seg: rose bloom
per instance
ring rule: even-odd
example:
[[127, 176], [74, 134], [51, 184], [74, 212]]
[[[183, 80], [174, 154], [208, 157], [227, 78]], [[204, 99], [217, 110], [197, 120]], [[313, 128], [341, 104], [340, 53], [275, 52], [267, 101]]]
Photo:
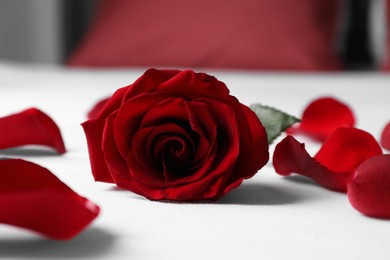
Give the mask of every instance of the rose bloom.
[[255, 113], [232, 96], [225, 84], [206, 74], [188, 71], [159, 70], [150, 69], [132, 84], [116, 91], [99, 112], [96, 117], [82, 124], [86, 135], [93, 175], [96, 181], [115, 183], [120, 187], [127, 189], [152, 200], [172, 200], [181, 201], [216, 200], [241, 184], [244, 179], [251, 177], [266, 164], [269, 158], [267, 138], [265, 130]]

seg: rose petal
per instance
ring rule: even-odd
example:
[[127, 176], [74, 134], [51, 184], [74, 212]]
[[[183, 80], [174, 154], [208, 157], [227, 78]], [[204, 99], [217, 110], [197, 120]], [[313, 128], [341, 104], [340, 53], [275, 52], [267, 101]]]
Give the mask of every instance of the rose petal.
[[108, 97], [97, 102], [89, 112], [88, 111], [87, 117], [88, 119], [92, 119], [98, 117], [99, 112], [100, 112], [109, 99]]
[[224, 83], [219, 81], [214, 77], [208, 75], [204, 73], [195, 73], [189, 70], [181, 71], [171, 78], [160, 85], [155, 91], [166, 91], [171, 93], [175, 93], [187, 99], [191, 100], [195, 99], [199, 97], [205, 97], [216, 100], [220, 101], [224, 101], [229, 95], [229, 90]]
[[354, 128], [340, 128], [333, 133], [327, 140], [314, 158], [309, 155], [302, 144], [289, 135], [276, 146], [273, 158], [273, 162], [276, 172], [286, 177], [292, 173], [297, 173], [309, 177], [328, 189], [339, 191], [346, 191], [348, 182], [352, 179], [353, 172], [362, 162], [371, 157], [382, 153], [381, 148], [372, 135], [364, 131]]
[[26, 145], [41, 145], [50, 147], [56, 150], [60, 154], [66, 153], [66, 151], [62, 137], [59, 128], [51, 118], [41, 111], [35, 108], [31, 108], [21, 112], [0, 118], [0, 149], [4, 149], [9, 148]]
[[323, 165], [332, 171], [339, 172], [352, 172], [363, 162], [367, 159], [378, 154], [382, 154], [382, 150], [380, 146], [372, 135], [362, 130], [354, 128], [339, 128], [326, 140], [314, 158]]
[[308, 177], [314, 180], [321, 185], [329, 189], [339, 191], [346, 191], [346, 186], [351, 174], [350, 172], [332, 172], [309, 155], [305, 149], [304, 144], [300, 143], [292, 136], [288, 136], [276, 146], [273, 158], [273, 164], [276, 172], [281, 175], [288, 176], [292, 173], [300, 174]]
[[95, 181], [99, 181], [104, 182], [113, 183], [114, 181], [110, 174], [108, 167], [105, 161], [104, 156], [102, 149], [102, 133], [106, 122], [106, 118], [120, 107], [123, 97], [127, 89], [126, 87], [117, 90], [101, 109], [96, 118], [88, 120], [81, 124], [85, 133], [87, 141], [90, 161], [92, 173]]
[[[137, 180], [135, 185], [146, 194], [149, 199], [158, 200], [162, 199], [191, 201], [210, 198], [217, 199], [226, 193], [231, 189], [221, 190], [219, 187], [223, 186], [232, 171], [239, 152], [239, 146], [237, 138], [233, 138], [237, 135], [237, 124], [235, 116], [230, 107], [224, 104], [214, 100], [204, 99], [200, 99], [196, 102], [201, 102], [208, 106], [209, 111], [217, 121], [217, 125], [221, 125], [221, 132], [217, 133], [224, 141], [217, 150], [218, 154], [211, 155], [205, 163], [192, 175], [184, 177], [182, 179], [168, 183], [157, 179], [150, 180], [152, 173], [146, 174], [147, 170], [144, 165], [142, 165], [135, 158], [139, 151], [132, 151], [127, 159], [129, 167], [132, 173], [132, 177]], [[210, 164], [219, 166], [210, 170]], [[198, 177], [203, 176], [203, 178]]]
[[[239, 174], [245, 179], [251, 178], [254, 175], [269, 161], [269, 149], [266, 132], [264, 127], [255, 113], [251, 109], [237, 101], [236, 106], [240, 106], [235, 109], [238, 113], [236, 117], [237, 121], [238, 129], [240, 129], [240, 157], [238, 163], [237, 161], [236, 169], [247, 169], [247, 173], [244, 177], [239, 171], [234, 171], [235, 175], [233, 174], [228, 182], [230, 183], [226, 189], [225, 194], [231, 189], [238, 187], [244, 179], [237, 178]], [[256, 160], [250, 159], [252, 158], [259, 158]]]
[[[164, 159], [163, 155], [169, 143], [175, 140], [185, 146], [190, 145], [192, 151], [195, 149], [191, 139], [187, 132], [184, 129], [177, 125], [172, 123], [167, 123], [167, 124], [156, 127], [145, 128], [138, 131], [133, 140], [133, 149], [135, 152], [131, 155], [139, 164], [144, 166], [144, 169], [139, 176], [139, 171], [134, 171], [133, 174], [135, 178], [144, 179], [145, 183], [153, 184], [155, 186], [166, 187], [177, 178], [182, 179], [191, 172], [186, 172], [179, 176], [168, 178], [163, 173], [169, 174], [166, 170], [165, 165], [163, 165]], [[176, 157], [173, 154], [172, 157]]]
[[382, 133], [381, 137], [380, 142], [383, 148], [390, 150], [390, 121], [385, 127]]
[[352, 111], [347, 105], [336, 99], [331, 97], [324, 97], [315, 100], [308, 105], [305, 109], [302, 118], [301, 123], [296, 126], [290, 128], [286, 131], [290, 134], [294, 134], [297, 133], [306, 135], [317, 140], [322, 141], [326, 140], [328, 136], [334, 132], [337, 128], [342, 127], [351, 127], [355, 125], [355, 119], [354, 115]]
[[8, 224], [32, 230], [50, 238], [61, 240], [69, 239], [75, 236], [83, 230], [99, 214], [100, 208], [92, 202], [76, 193], [63, 183], [47, 169], [33, 163], [19, 159], [2, 159], [0, 162], [0, 223]]
[[[104, 151], [104, 158], [107, 164], [108, 170], [108, 174], [114, 183], [115, 182], [118, 186], [131, 190], [136, 193], [144, 196], [144, 194], [140, 191], [129, 177], [130, 173], [128, 169], [126, 161], [122, 158], [115, 144], [113, 132], [113, 122], [116, 117], [117, 111], [110, 115], [107, 119], [107, 125], [104, 130], [102, 147]], [[93, 171], [94, 177], [96, 173]]]
[[105, 120], [92, 119], [94, 120], [89, 120], [81, 124], [85, 133], [87, 142], [91, 168], [93, 176], [95, 181], [99, 181], [103, 182], [114, 183], [113, 179], [110, 174], [102, 149], [102, 141], [103, 137], [100, 131], [103, 131], [105, 123]]
[[149, 92], [152, 93], [163, 83], [181, 72], [177, 70], [157, 70], [153, 68], [149, 69], [140, 77], [132, 84], [128, 86], [125, 94], [122, 101], [126, 101], [140, 94]]
[[122, 106], [118, 111], [118, 114], [115, 120], [115, 124], [114, 133], [116, 144], [120, 153], [123, 158], [126, 158], [129, 150], [131, 149], [131, 145], [132, 139], [138, 128], [143, 118], [151, 109], [157, 105], [163, 100], [171, 98], [171, 96], [167, 93], [144, 93], [146, 94], [141, 94], [133, 98], [131, 101], [124, 104]]
[[390, 218], [390, 155], [378, 155], [367, 160], [356, 169], [354, 179], [348, 186], [348, 197], [350, 202], [354, 208], [365, 215], [380, 218]]

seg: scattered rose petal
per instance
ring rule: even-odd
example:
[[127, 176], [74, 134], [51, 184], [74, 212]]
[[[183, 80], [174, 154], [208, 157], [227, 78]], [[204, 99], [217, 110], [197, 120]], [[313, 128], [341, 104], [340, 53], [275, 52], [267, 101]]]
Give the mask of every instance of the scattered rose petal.
[[353, 172], [362, 162], [371, 157], [382, 153], [381, 148], [372, 135], [362, 130], [354, 128], [339, 128], [328, 138], [314, 158], [309, 155], [305, 149], [304, 144], [300, 143], [292, 136], [288, 136], [276, 146], [273, 158], [273, 162], [276, 172], [286, 177], [292, 173], [297, 173], [309, 177], [328, 189], [345, 192], [347, 189], [347, 184], [351, 181]]
[[326, 97], [317, 99], [312, 102], [306, 107], [302, 116], [301, 123], [294, 127], [289, 128], [287, 132], [290, 134], [294, 134], [296, 133], [303, 134], [320, 141], [323, 141], [339, 127], [351, 127], [355, 125], [355, 118], [351, 109], [345, 104], [334, 98], [330, 97]]
[[368, 216], [380, 218], [390, 218], [390, 155], [379, 155], [369, 159], [364, 162], [356, 169], [353, 181], [348, 186], [348, 198], [354, 208], [360, 212]]
[[61, 154], [65, 153], [66, 151], [62, 137], [59, 128], [51, 118], [41, 111], [35, 108], [31, 108], [21, 112], [0, 118], [0, 149], [4, 149], [9, 148], [26, 145], [41, 145], [51, 147]]
[[53, 239], [64, 240], [72, 238], [82, 231], [92, 220], [96, 218], [100, 211], [99, 207], [92, 202], [76, 193], [63, 183], [47, 169], [33, 163], [19, 159], [1, 159], [0, 164], [0, 223], [8, 224], [32, 230]]
[[380, 142], [383, 148], [390, 150], [390, 121], [385, 127], [382, 133], [381, 137]]
[[108, 97], [97, 102], [89, 112], [88, 111], [87, 117], [88, 119], [92, 119], [97, 117], [101, 109], [102, 109], [109, 99]]

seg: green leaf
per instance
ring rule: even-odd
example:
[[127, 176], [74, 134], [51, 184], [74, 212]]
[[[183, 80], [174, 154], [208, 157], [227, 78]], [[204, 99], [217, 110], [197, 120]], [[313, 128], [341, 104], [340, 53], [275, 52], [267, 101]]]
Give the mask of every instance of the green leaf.
[[265, 128], [267, 134], [268, 142], [270, 145], [275, 138], [276, 138], [289, 127], [301, 120], [297, 118], [277, 109], [259, 104], [250, 104], [250, 109], [255, 112], [257, 116], [260, 120]]

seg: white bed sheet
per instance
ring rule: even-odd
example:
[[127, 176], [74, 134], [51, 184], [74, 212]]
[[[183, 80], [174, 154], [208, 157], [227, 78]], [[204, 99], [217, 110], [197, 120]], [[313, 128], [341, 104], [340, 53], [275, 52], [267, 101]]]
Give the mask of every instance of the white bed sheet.
[[[277, 175], [270, 162], [253, 178], [245, 181], [240, 187], [216, 203], [165, 203], [149, 201], [130, 192], [115, 189], [113, 185], [94, 182], [90, 170], [86, 142], [80, 123], [84, 121], [86, 113], [97, 100], [107, 96], [118, 88], [130, 84], [143, 73], [144, 69], [114, 70], [73, 70], [57, 67], [48, 67], [11, 64], [2, 62], [0, 66], [0, 117], [34, 106], [48, 113], [60, 126], [68, 151], [63, 157], [44, 153], [28, 154], [19, 149], [0, 151], [0, 157], [20, 157], [37, 163], [49, 169], [76, 191], [99, 204], [102, 209], [101, 215], [89, 228], [73, 240], [65, 242], [50, 241], [27, 231], [0, 224], [0, 259], [29, 258], [45, 259], [82, 258], [107, 259], [325, 259], [390, 259], [390, 221], [368, 218], [353, 209], [345, 194], [328, 191], [303, 178], [294, 177], [284, 178]], [[303, 108], [314, 98], [326, 95], [338, 97], [352, 106], [358, 119], [358, 127], [366, 130], [378, 137], [386, 122], [390, 121], [390, 75], [372, 73], [288, 74], [235, 71], [207, 71], [226, 83], [233, 94], [244, 104], [259, 102], [276, 107], [300, 117]], [[307, 142], [307, 149], [313, 153], [318, 149], [318, 144]], [[273, 153], [274, 145], [269, 148]]]

